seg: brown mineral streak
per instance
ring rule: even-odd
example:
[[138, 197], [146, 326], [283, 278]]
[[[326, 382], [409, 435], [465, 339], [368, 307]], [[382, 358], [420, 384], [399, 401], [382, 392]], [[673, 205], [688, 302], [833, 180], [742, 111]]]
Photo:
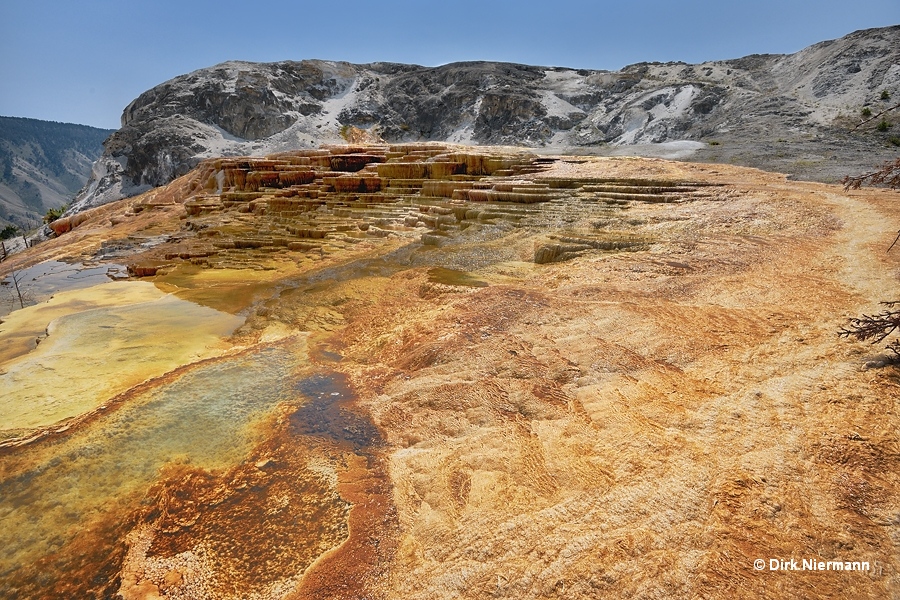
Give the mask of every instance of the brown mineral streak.
[[[307, 569], [298, 588], [284, 600], [380, 598], [381, 594], [373, 595], [373, 583], [383, 576], [396, 548], [397, 521], [385, 459], [380, 448], [368, 447], [356, 453], [343, 450], [338, 474], [337, 491], [341, 498], [351, 505], [347, 520], [348, 537], [343, 543], [319, 556]], [[310, 358], [322, 368], [329, 348], [342, 347], [340, 336], [316, 340], [310, 347]], [[354, 395], [338, 403], [339, 409], [361, 412]]]
[[[321, 454], [318, 450], [287, 434], [285, 418], [267, 426], [267, 440], [255, 449], [250, 461], [226, 473], [212, 474], [185, 468], [172, 468], [149, 495], [153, 499], [143, 518], [151, 527], [151, 542], [143, 556], [137, 556], [125, 565], [132, 587], [126, 590], [125, 598], [139, 596], [143, 566], [162, 560], [170, 571], [191, 572], [191, 567], [183, 562], [184, 553], [204, 551], [214, 557], [212, 565], [192, 569], [203, 583], [203, 595], [239, 597], [254, 590], [258, 593], [272, 583], [293, 578], [307, 565], [319, 559], [323, 550], [337, 544], [342, 537], [340, 523], [346, 516], [342, 502], [334, 497], [334, 492], [310, 471], [307, 461]], [[178, 597], [195, 597], [199, 586], [181, 583], [170, 587], [169, 594]], [[310, 488], [317, 493], [309, 498]], [[200, 578], [195, 571], [204, 571]]]
[[347, 452], [344, 457], [346, 464], [339, 474], [338, 492], [342, 498], [352, 504], [348, 519], [349, 536], [343, 544], [319, 557], [308, 569], [299, 588], [287, 596], [285, 600], [328, 599], [358, 599], [384, 597], [370, 589], [387, 568], [395, 548], [396, 515], [381, 458], [374, 457], [368, 458]]
[[[346, 374], [357, 398], [347, 406], [372, 419], [384, 440], [376, 449], [321, 448], [337, 472], [337, 493], [349, 506], [347, 539], [316, 557], [282, 597], [399, 599], [672, 597], [677, 598], [884, 598], [900, 594], [896, 545], [900, 496], [897, 408], [900, 378], [877, 347], [836, 337], [845, 320], [896, 297], [897, 251], [885, 252], [900, 226], [896, 192], [787, 181], [784, 176], [725, 165], [688, 164], [654, 159], [559, 157], [531, 170], [532, 157], [509, 153], [492, 175], [466, 182], [453, 164], [484, 164], [473, 149], [406, 145], [364, 149], [380, 159], [352, 176], [332, 172], [354, 153], [338, 149], [256, 165], [274, 169], [248, 181], [237, 159], [206, 163], [171, 188], [102, 208], [64, 235], [32, 250], [46, 258], [64, 252], [91, 254], [108, 232], [101, 220], [110, 219], [117, 234], [177, 230], [186, 199], [194, 229], [218, 234], [182, 238], [177, 252], [159, 246], [139, 258], [162, 268], [154, 281], [215, 291], [216, 277], [251, 282], [272, 297], [248, 299], [249, 321], [234, 335], [235, 344], [263, 343], [273, 331], [308, 331], [315, 343], [309, 354], [317, 363], [341, 355], [329, 368]], [[755, 559], [869, 561], [869, 572], [756, 571]], [[234, 169], [230, 204], [203, 187], [220, 169]], [[274, 177], [275, 167], [290, 172], [292, 160], [317, 175]], [[422, 166], [438, 154], [451, 157], [439, 168]], [[115, 211], [144, 208], [120, 223]], [[209, 238], [224, 241], [207, 257]], [[425, 186], [428, 173], [449, 177]]]

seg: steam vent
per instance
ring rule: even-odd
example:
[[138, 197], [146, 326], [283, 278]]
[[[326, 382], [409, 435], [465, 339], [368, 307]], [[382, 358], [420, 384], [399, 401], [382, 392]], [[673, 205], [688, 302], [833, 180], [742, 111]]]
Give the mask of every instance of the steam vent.
[[[900, 591], [896, 369], [878, 346], [837, 338], [847, 319], [894, 297], [899, 254], [884, 252], [900, 229], [896, 192], [800, 182], [750, 168], [645, 158], [542, 155], [516, 147], [473, 147], [435, 143], [336, 145], [264, 156], [210, 158], [165, 186], [53, 221], [54, 238], [0, 261], [0, 279], [18, 282], [22, 297], [1, 286], [0, 359], [0, 598], [247, 599], [712, 598], [888, 598]], [[771, 560], [851, 565], [840, 570], [770, 569]]]

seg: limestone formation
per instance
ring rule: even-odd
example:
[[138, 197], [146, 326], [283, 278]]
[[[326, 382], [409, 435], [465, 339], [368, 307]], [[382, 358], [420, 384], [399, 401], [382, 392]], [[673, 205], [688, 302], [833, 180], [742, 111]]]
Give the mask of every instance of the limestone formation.
[[[72, 212], [138, 193], [185, 174], [204, 159], [224, 155], [257, 155], [361, 139], [384, 140], [393, 145], [421, 141], [514, 145], [589, 153], [691, 156], [709, 162], [731, 162], [833, 182], [848, 172], [866, 169], [892, 156], [891, 132], [852, 129], [862, 106], [882, 106], [881, 92], [900, 98], [900, 26], [855, 32], [838, 40], [822, 42], [790, 55], [762, 55], [690, 65], [676, 62], [635, 64], [614, 72], [485, 62], [455, 63], [432, 68], [387, 63], [355, 64], [314, 60], [268, 63], [228, 62], [174, 78], [140, 95], [123, 111], [122, 128], [108, 139], [91, 181], [75, 200]], [[459, 168], [450, 157], [432, 174], [424, 174], [422, 165], [387, 167], [390, 178], [442, 178]], [[349, 152], [350, 157], [332, 157], [330, 168], [337, 172], [355, 172], [372, 161]], [[474, 164], [467, 164], [466, 174], [478, 174]], [[410, 157], [410, 163], [421, 162], [422, 155]]]
[[[540, 227], [527, 205], [548, 204], [542, 215], [576, 211], [602, 212], [612, 205], [621, 210], [635, 203], [674, 203], [719, 197], [718, 185], [699, 182], [626, 178], [561, 178], [540, 176], [556, 159], [541, 158], [526, 152], [507, 152], [431, 143], [427, 144], [327, 146], [322, 149], [286, 152], [260, 158], [242, 157], [205, 160], [188, 176], [180, 194], [149, 194], [133, 206], [136, 213], [181, 204], [186, 214], [185, 234], [166, 245], [166, 252], [151, 250], [129, 266], [129, 273], [135, 277], [156, 276], [183, 262], [204, 266], [233, 265], [236, 257], [248, 267], [255, 262], [243, 254], [249, 250], [315, 253], [342, 251], [364, 239], [414, 236], [429, 246], [441, 246], [448, 233], [505, 223], [513, 227]], [[565, 236], [550, 236], [535, 248], [533, 260], [538, 264], [568, 260], [590, 251], [629, 251], [647, 248], [648, 239], [606, 232], [570, 231]], [[54, 231], [61, 236], [86, 220], [86, 212], [54, 222]]]

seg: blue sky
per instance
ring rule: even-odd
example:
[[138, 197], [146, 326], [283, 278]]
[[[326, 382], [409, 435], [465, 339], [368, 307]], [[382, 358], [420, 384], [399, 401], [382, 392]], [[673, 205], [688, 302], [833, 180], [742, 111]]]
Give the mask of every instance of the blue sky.
[[900, 0], [837, 1], [833, 0], [673, 1], [602, 1], [546, 0], [535, 2], [494, 0], [441, 2], [415, 1], [256, 2], [169, 0], [138, 2], [127, 0], [0, 0], [0, 115], [28, 117], [116, 128], [123, 108], [140, 93], [174, 76], [231, 59], [269, 62], [315, 58], [356, 62], [395, 61], [432, 66], [464, 60], [494, 60], [538, 65], [613, 70], [641, 61], [682, 61], [691, 63], [763, 53], [791, 53], [822, 40], [838, 38], [857, 29], [900, 24]]

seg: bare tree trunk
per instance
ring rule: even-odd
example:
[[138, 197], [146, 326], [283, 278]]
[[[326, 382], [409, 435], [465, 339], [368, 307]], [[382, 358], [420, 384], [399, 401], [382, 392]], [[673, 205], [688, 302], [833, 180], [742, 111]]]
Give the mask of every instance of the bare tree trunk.
[[11, 278], [13, 283], [20, 303], [20, 307], [24, 309], [24, 300], [18, 284], [19, 280], [19, 273], [16, 271], [12, 271]]

